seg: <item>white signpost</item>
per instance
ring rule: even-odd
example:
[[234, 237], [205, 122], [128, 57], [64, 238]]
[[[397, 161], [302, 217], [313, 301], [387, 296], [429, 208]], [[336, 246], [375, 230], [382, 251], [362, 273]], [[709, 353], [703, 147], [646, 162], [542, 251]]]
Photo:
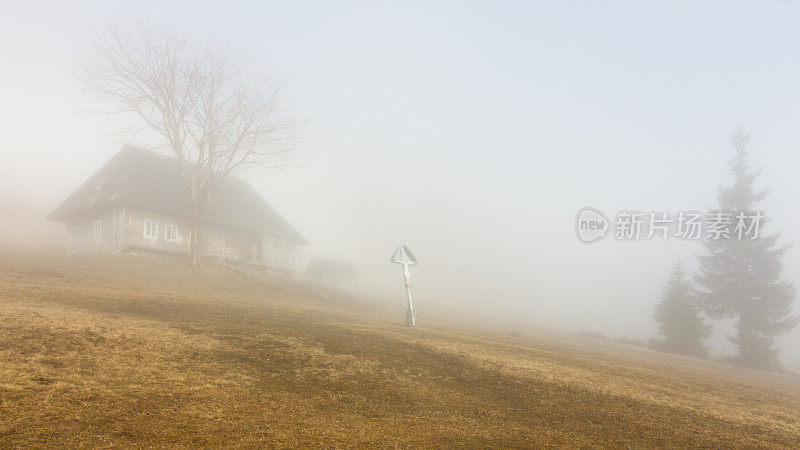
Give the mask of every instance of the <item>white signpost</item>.
[[402, 264], [403, 266], [403, 272], [408, 303], [407, 320], [408, 327], [416, 327], [416, 318], [412, 300], [410, 281], [410, 277], [409, 266], [414, 266], [418, 264], [417, 260], [406, 246], [400, 246], [395, 251], [391, 259], [391, 263]]

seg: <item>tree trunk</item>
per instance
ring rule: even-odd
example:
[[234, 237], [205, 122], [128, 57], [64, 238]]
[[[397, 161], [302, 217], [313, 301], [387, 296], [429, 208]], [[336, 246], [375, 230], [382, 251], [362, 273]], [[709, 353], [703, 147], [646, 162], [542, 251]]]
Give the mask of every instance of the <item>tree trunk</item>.
[[195, 268], [200, 265], [201, 248], [202, 214], [198, 211], [194, 211], [191, 222], [190, 239], [190, 253], [191, 267]]

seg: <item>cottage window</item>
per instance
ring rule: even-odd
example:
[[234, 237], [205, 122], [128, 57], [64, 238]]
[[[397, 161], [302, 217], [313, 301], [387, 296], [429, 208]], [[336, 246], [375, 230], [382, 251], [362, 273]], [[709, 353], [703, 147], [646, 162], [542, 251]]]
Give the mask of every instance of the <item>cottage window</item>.
[[164, 223], [164, 240], [166, 241], [178, 243], [178, 227], [173, 224], [168, 224]]
[[94, 240], [100, 240], [102, 237], [102, 220], [95, 220], [93, 224], [93, 234]]
[[145, 219], [144, 224], [143, 236], [146, 238], [158, 238], [158, 223], [154, 221], [146, 220]]

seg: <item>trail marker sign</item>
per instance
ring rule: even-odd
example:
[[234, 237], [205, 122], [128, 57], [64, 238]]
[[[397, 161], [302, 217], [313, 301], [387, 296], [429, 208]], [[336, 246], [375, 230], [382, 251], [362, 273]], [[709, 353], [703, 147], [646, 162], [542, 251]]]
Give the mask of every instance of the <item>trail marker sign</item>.
[[399, 246], [395, 251], [390, 262], [400, 264], [406, 264], [410, 266], [414, 266], [418, 264], [416, 259], [409, 249], [405, 246]]
[[418, 263], [412, 252], [405, 246], [400, 246], [395, 251], [391, 259], [391, 263], [401, 264], [403, 267], [403, 272], [406, 291], [408, 304], [407, 319], [408, 326], [412, 327], [416, 327], [416, 320], [415, 311], [413, 306], [410, 282], [410, 277], [409, 266], [416, 266]]

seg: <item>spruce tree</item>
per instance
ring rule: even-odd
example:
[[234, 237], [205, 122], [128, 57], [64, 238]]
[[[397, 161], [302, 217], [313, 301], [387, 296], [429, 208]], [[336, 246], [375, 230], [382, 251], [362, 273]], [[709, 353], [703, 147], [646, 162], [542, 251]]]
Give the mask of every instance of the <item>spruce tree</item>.
[[[794, 328], [798, 318], [792, 315], [792, 306], [795, 296], [795, 286], [781, 277], [782, 259], [789, 246], [777, 246], [779, 234], [764, 236], [760, 231], [756, 240], [750, 236], [740, 239], [732, 233], [729, 238], [704, 240], [706, 255], [700, 257], [700, 269], [696, 279], [701, 288], [699, 297], [707, 314], [714, 319], [733, 318], [736, 322], [736, 334], [727, 338], [738, 348], [738, 354], [732, 362], [745, 367], [772, 370], [779, 367], [777, 348], [773, 348], [773, 337]], [[735, 155], [729, 164], [734, 177], [734, 184], [727, 188], [720, 187], [718, 196], [719, 210], [736, 215], [742, 212], [751, 216], [757, 213], [759, 204], [768, 195], [768, 190], [756, 191], [754, 184], [760, 172], [752, 170], [748, 162], [748, 151], [749, 136], [741, 130], [737, 130], [732, 139]], [[761, 227], [766, 222], [762, 218]]]
[[658, 343], [658, 347], [666, 351], [701, 357], [706, 356], [707, 350], [704, 344], [704, 339], [710, 335], [711, 327], [705, 323], [698, 307], [694, 288], [689, 278], [682, 263], [678, 262], [673, 269], [665, 287], [659, 303], [656, 308], [654, 317], [657, 322], [663, 340]]

